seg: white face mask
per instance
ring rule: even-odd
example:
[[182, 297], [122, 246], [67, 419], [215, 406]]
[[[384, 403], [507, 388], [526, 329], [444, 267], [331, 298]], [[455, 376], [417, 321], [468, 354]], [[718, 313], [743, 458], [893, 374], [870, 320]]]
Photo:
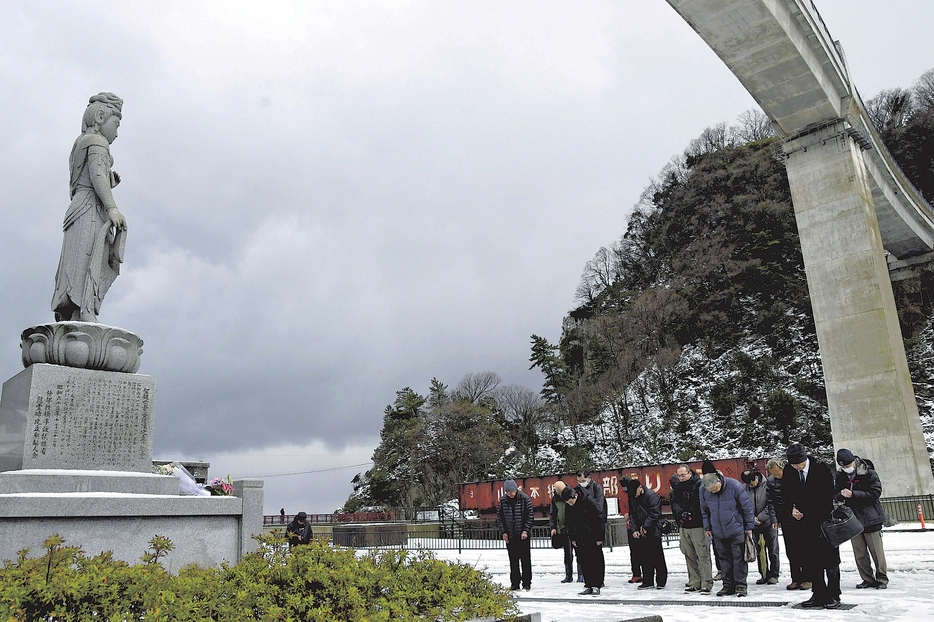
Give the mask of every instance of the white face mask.
[[844, 467], [843, 470], [845, 473], [850, 474], [854, 473], [855, 471], [855, 466], [851, 467]]

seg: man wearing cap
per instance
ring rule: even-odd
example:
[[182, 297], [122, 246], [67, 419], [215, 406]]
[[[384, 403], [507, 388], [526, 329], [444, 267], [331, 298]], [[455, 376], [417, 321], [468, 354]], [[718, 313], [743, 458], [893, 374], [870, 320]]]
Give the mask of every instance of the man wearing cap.
[[312, 536], [312, 531], [305, 512], [299, 512], [286, 528], [287, 537], [290, 550], [297, 545], [304, 545], [309, 543]]
[[806, 577], [812, 582], [812, 597], [800, 604], [805, 608], [818, 608], [837, 609], [841, 607], [840, 596], [840, 563], [839, 548], [831, 546], [822, 536], [821, 525], [833, 512], [834, 476], [830, 467], [808, 454], [804, 446], [799, 443], [793, 443], [786, 450], [787, 463], [782, 478], [782, 495], [786, 503], [791, 506], [792, 518], [801, 525], [804, 557], [802, 561]]
[[[857, 589], [873, 588], [886, 589], [888, 583], [887, 568], [882, 539], [882, 529], [884, 521], [884, 513], [879, 499], [882, 492], [881, 480], [869, 462], [854, 455], [849, 449], [841, 448], [837, 453], [837, 462], [841, 469], [836, 472], [835, 493], [835, 500], [849, 506], [863, 525], [863, 532], [854, 537], [851, 541], [856, 563], [862, 582], [856, 585]], [[874, 560], [876, 568], [875, 574], [871, 566]]]
[[519, 490], [516, 481], [510, 478], [505, 481], [503, 488], [504, 492], [497, 509], [497, 524], [499, 532], [506, 545], [510, 562], [510, 576], [511, 590], [515, 591], [521, 588], [529, 591], [531, 584], [531, 535], [534, 517], [534, 511], [530, 498], [523, 492]]

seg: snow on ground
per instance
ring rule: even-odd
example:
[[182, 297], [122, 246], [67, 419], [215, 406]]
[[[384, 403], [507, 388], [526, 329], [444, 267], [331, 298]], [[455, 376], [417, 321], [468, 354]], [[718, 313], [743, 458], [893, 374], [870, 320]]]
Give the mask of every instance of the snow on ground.
[[[516, 592], [521, 613], [540, 613], [542, 622], [613, 622], [650, 615], [660, 615], [665, 622], [713, 622], [737, 617], [764, 622], [811, 622], [835, 620], [883, 622], [906, 621], [934, 621], [934, 531], [920, 531], [920, 525], [901, 524], [896, 529], [918, 529], [910, 532], [885, 530], [884, 541], [890, 584], [887, 590], [856, 590], [855, 585], [861, 581], [856, 569], [851, 547], [848, 543], [841, 546], [842, 603], [857, 605], [849, 610], [809, 610], [792, 607], [810, 597], [810, 591], [787, 591], [785, 587], [790, 581], [784, 565], [778, 585], [754, 585], [759, 573], [751, 563], [748, 598], [691, 595], [683, 592], [687, 577], [686, 564], [676, 542], [665, 547], [665, 554], [669, 572], [668, 586], [662, 590], [636, 590], [635, 585], [626, 583], [631, 578], [628, 547], [615, 547], [613, 551], [605, 550], [607, 570], [604, 589], [599, 597], [577, 595], [584, 585], [577, 583], [561, 584], [564, 575], [562, 552], [551, 549], [532, 549], [533, 580], [531, 590]], [[438, 559], [463, 562], [488, 571], [496, 582], [509, 586], [509, 566], [506, 550], [502, 548], [489, 550], [437, 551]], [[714, 593], [721, 584], [715, 582]]]

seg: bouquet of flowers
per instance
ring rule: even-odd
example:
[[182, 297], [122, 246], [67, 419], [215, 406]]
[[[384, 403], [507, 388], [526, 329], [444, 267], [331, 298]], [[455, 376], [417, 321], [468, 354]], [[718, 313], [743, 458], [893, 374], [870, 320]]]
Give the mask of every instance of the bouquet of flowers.
[[191, 496], [210, 496], [211, 493], [202, 484], [198, 484], [185, 467], [179, 461], [174, 461], [169, 465], [165, 465], [168, 467], [169, 473], [179, 479], [180, 487], [180, 494]]
[[165, 464], [161, 465], [153, 465], [152, 470], [153, 474], [164, 475], [174, 475], [174, 470], [171, 464]]
[[210, 483], [204, 488], [210, 491], [211, 495], [222, 496], [232, 496], [234, 491], [230, 476], [228, 475], [227, 479], [217, 478], [212, 479]]

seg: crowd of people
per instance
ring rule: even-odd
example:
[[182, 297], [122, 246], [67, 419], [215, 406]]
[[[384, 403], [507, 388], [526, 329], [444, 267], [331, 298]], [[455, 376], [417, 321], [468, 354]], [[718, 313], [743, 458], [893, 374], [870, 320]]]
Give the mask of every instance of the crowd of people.
[[[679, 465], [671, 479], [670, 507], [689, 575], [683, 592], [711, 596], [716, 581], [722, 582], [716, 595], [746, 597], [750, 562], [758, 571], [757, 585], [777, 585], [781, 577], [779, 533], [783, 542], [789, 566], [787, 590], [810, 591], [810, 597], [800, 604], [805, 608], [841, 608], [840, 551], [825, 535], [826, 523], [837, 505], [847, 505], [862, 525], [862, 532], [850, 539], [861, 580], [856, 589], [886, 589], [888, 580], [882, 537], [884, 516], [880, 500], [883, 485], [871, 462], [842, 447], [836, 454], [837, 470], [808, 453], [802, 444], [790, 444], [783, 456], [767, 460], [767, 475], [748, 468], [737, 480], [719, 473], [711, 461], [705, 460], [699, 474], [686, 464]], [[561, 583], [574, 582], [576, 558], [578, 581], [585, 583], [581, 595], [599, 595], [604, 585], [605, 566], [602, 548], [607, 522], [607, 505], [603, 488], [584, 471], [578, 471], [574, 484], [559, 480], [552, 488], [549, 520], [553, 547], [563, 550], [565, 575]], [[669, 577], [662, 540], [665, 523], [660, 495], [636, 480], [624, 477], [622, 483], [628, 503], [627, 530], [632, 568], [631, 582], [640, 590], [665, 588]], [[497, 525], [509, 553], [511, 590], [530, 589], [532, 577], [531, 540], [534, 512], [531, 500], [511, 478], [504, 483], [505, 495], [498, 506]]]

